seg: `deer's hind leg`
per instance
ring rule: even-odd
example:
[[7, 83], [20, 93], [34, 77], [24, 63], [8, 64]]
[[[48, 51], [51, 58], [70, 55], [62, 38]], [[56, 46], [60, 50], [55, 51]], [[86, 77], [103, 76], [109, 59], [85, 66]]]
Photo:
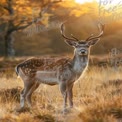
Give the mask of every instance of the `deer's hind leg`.
[[24, 88], [21, 93], [20, 96], [20, 104], [21, 108], [24, 108], [26, 95], [28, 94], [29, 90], [33, 87], [34, 83], [34, 82], [28, 80], [24, 80]]
[[31, 107], [32, 106], [31, 97], [34, 91], [38, 88], [40, 84], [36, 82], [35, 82], [33, 86], [32, 86], [27, 94], [26, 99], [29, 107]]

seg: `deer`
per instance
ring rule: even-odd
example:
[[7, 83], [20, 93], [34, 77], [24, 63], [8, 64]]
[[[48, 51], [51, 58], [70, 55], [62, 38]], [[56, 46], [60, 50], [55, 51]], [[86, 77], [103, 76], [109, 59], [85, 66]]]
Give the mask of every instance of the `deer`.
[[90, 48], [98, 42], [103, 34], [104, 30], [104, 24], [100, 23], [98, 25], [99, 31], [100, 31], [98, 35], [91, 34], [86, 40], [80, 40], [75, 37], [71, 34], [71, 36], [69, 37], [64, 34], [64, 24], [66, 23], [62, 23], [60, 29], [62, 37], [65, 39], [65, 43], [74, 48], [74, 54], [72, 58], [64, 58], [58, 59], [54, 58], [50, 59], [46, 58], [35, 58], [28, 59], [23, 62], [19, 64], [15, 67], [16, 74], [23, 80], [24, 86], [24, 87], [21, 93], [20, 94], [20, 109], [24, 108], [25, 104], [25, 101], [27, 101], [28, 106], [31, 107], [32, 107], [31, 97], [34, 91], [38, 88], [40, 84], [46, 84], [51, 86], [54, 85], [59, 85], [59, 88], [61, 93], [63, 97], [63, 112], [65, 113], [67, 109], [67, 97], [69, 101], [69, 107], [72, 108], [73, 108], [73, 88], [75, 81], [76, 81], [83, 75], [87, 68], [89, 63], [90, 49]]

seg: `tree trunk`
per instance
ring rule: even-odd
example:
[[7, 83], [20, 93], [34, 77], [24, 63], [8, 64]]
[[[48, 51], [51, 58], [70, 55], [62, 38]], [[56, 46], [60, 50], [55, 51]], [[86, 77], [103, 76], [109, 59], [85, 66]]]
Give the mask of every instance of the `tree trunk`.
[[14, 45], [14, 41], [13, 32], [9, 33], [8, 32], [5, 36], [5, 53], [6, 57], [14, 57], [15, 55]]

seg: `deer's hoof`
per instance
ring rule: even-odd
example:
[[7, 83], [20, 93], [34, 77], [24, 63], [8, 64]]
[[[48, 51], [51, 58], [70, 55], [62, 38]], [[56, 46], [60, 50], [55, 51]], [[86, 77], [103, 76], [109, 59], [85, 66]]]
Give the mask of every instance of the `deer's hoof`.
[[62, 111], [63, 115], [66, 115], [70, 112], [69, 109], [65, 109], [67, 108], [63, 109], [63, 113]]
[[26, 107], [21, 107], [17, 109], [16, 108], [16, 112], [21, 113], [22, 112], [26, 112], [30, 111], [30, 108]]
[[21, 107], [14, 110], [17, 112], [22, 112], [24, 109], [24, 107]]

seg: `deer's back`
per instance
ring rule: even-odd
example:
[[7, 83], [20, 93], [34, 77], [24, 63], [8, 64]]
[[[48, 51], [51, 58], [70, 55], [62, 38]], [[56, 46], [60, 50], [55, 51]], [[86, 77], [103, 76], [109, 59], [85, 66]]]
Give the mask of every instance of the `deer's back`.
[[33, 76], [35, 75], [37, 71], [52, 71], [63, 70], [65, 66], [66, 66], [70, 63], [70, 59], [68, 58], [32, 58], [30, 59], [29, 59], [23, 62], [18, 65], [17, 64], [16, 70], [17, 68], [16, 72], [19, 73], [19, 68], [21, 68], [22, 72], [27, 76]]

